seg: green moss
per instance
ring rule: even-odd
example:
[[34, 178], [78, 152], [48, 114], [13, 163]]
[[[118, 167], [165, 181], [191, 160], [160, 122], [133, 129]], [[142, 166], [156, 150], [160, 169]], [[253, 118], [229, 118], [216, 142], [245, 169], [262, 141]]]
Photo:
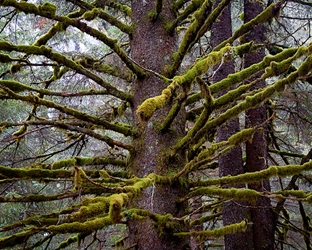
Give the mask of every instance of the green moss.
[[171, 90], [173, 88], [173, 84], [172, 84], [167, 87], [167, 88], [163, 90], [161, 95], [154, 97], [146, 99], [138, 108], [136, 112], [141, 121], [144, 122], [148, 121], [151, 116], [153, 115], [156, 110], [161, 108], [167, 105], [169, 102], [171, 98], [173, 93]]
[[260, 193], [254, 190], [248, 189], [243, 189], [231, 188], [227, 189], [219, 188], [211, 188], [201, 187], [189, 193], [189, 197], [204, 195], [212, 196], [223, 197], [227, 199], [232, 199], [236, 200], [247, 201], [251, 204], [255, 204], [257, 200], [261, 195]]
[[69, 246], [73, 243], [78, 242], [79, 238], [78, 234], [74, 235], [76, 236], [70, 237], [66, 240], [60, 243], [59, 244], [57, 248], [54, 250], [57, 250], [65, 248]]
[[55, 5], [48, 2], [45, 2], [43, 5], [39, 6], [39, 10], [42, 15], [50, 18], [54, 18], [56, 13], [56, 7]]
[[85, 20], [90, 21], [94, 19], [100, 14], [100, 10], [98, 8], [94, 8], [90, 11], [88, 11], [84, 13], [82, 17], [83, 17]]
[[51, 165], [51, 169], [56, 169], [67, 168], [75, 165], [76, 163], [76, 159], [74, 158], [70, 158], [68, 159], [60, 160], [55, 162]]
[[[0, 85], [8, 88], [12, 91], [16, 92], [17, 93], [21, 92], [34, 90], [35, 89], [19, 82], [12, 80], [0, 80]], [[14, 65], [11, 67], [18, 65], [20, 68], [20, 65], [18, 64]]]
[[213, 238], [219, 238], [224, 236], [225, 235], [229, 234], [233, 234], [241, 232], [245, 232], [247, 229], [247, 225], [246, 221], [242, 221], [239, 223], [233, 224], [225, 226], [224, 227], [212, 230], [200, 231], [187, 232], [175, 233], [174, 236], [180, 236], [178, 237], [187, 236], [191, 236], [198, 237], [202, 240]]
[[65, 234], [72, 233], [76, 233], [93, 232], [101, 229], [106, 226], [111, 225], [112, 225], [112, 222], [109, 216], [105, 216], [84, 222], [80, 222], [64, 223], [60, 225], [53, 225], [46, 228], [46, 230], [54, 233]]
[[223, 215], [221, 214], [223, 213], [218, 212], [220, 213], [210, 214], [212, 215], [203, 216], [198, 219], [191, 221], [190, 226], [192, 227], [197, 225], [201, 225], [206, 222], [209, 221], [214, 220]]
[[109, 212], [109, 216], [111, 220], [114, 224], [119, 223], [122, 217], [121, 215], [121, 211], [124, 201], [124, 197], [123, 199], [122, 195], [115, 195], [110, 201]]
[[246, 128], [248, 129], [243, 129], [243, 130], [231, 136], [228, 140], [229, 144], [233, 146], [238, 145], [243, 142], [250, 140], [251, 141], [255, 132], [255, 129], [253, 128]]
[[6, 54], [0, 53], [0, 62], [3, 63], [11, 63], [9, 62], [14, 61], [14, 59], [10, 57], [10, 56]]
[[243, 57], [243, 55], [249, 53], [251, 51], [252, 51], [253, 46], [254, 44], [252, 40], [251, 42], [240, 45], [234, 48], [235, 53], [241, 57]]
[[214, 185], [222, 185], [252, 183], [259, 182], [263, 180], [267, 180], [271, 177], [276, 176], [284, 177], [291, 176], [301, 173], [303, 171], [308, 171], [312, 170], [312, 161], [311, 161], [302, 165], [298, 165], [276, 166], [272, 166], [266, 169], [256, 172], [250, 173], [246, 173], [235, 176], [228, 176], [217, 179], [204, 181], [200, 184], [205, 186]]
[[3, 40], [0, 40], [0, 50], [7, 51], [12, 51], [12, 47], [11, 44]]
[[3, 248], [10, 249], [15, 246], [26, 242], [32, 234], [32, 232], [30, 231], [26, 231], [24, 232], [16, 233], [12, 235], [0, 238], [0, 246]]

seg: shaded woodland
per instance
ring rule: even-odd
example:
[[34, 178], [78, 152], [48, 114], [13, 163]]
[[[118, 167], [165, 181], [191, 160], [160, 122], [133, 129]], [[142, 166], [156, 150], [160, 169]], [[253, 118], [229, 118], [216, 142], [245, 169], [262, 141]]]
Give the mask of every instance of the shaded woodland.
[[310, 237], [312, 230], [311, 222], [312, 118], [312, 3], [308, 0], [251, 1], [209, 0], [154, 0], [118, 1], [102, 0], [30, 1], [0, 0], [0, 249], [234, 249], [312, 249]]

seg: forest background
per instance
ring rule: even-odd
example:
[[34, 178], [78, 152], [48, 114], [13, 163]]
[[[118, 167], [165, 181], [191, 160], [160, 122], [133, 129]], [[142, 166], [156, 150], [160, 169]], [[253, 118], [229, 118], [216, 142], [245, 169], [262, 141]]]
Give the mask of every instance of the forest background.
[[256, 1], [160, 0], [112, 1], [106, 0], [28, 1], [0, 0], [0, 244], [1, 249], [78, 249], [142, 249], [312, 249], [310, 237], [312, 230], [311, 222], [312, 116], [311, 100], [312, 68], [312, 3], [307, 0]]

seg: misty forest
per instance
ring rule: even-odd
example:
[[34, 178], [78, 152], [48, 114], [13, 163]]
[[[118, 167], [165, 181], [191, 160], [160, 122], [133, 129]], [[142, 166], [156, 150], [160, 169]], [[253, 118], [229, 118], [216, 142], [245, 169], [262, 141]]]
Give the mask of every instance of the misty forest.
[[0, 0], [0, 249], [59, 249], [198, 250], [211, 249], [240, 250], [312, 250], [312, 207], [312, 0], [65, 0]]

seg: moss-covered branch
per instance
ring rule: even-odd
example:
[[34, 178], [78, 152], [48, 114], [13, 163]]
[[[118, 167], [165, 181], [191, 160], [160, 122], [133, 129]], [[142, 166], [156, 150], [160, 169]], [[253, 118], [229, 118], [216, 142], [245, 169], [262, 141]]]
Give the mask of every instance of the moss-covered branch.
[[[186, 6], [186, 7], [178, 16], [173, 22], [167, 25], [167, 30], [170, 32], [168, 33], [172, 33], [176, 27], [182, 23], [180, 22], [182, 22], [198, 9], [204, 2], [204, 0], [192, 0], [190, 4]], [[172, 4], [172, 8], [176, 10], [177, 12], [180, 7], [181, 7], [179, 2], [177, 2]], [[184, 2], [183, 3], [184, 5]]]
[[242, 221], [239, 223], [233, 224], [225, 226], [224, 227], [212, 230], [201, 231], [187, 232], [175, 233], [174, 235], [179, 237], [190, 236], [198, 237], [203, 240], [208, 239], [215, 238], [219, 238], [224, 236], [224, 235], [237, 233], [244, 232], [247, 230], [247, 223], [246, 221]]
[[184, 74], [180, 76], [175, 76], [172, 81], [172, 82], [167, 88], [163, 90], [161, 95], [147, 99], [139, 106], [137, 110], [137, 114], [141, 121], [146, 121], [153, 115], [155, 111], [166, 106], [170, 101], [175, 91], [178, 87], [182, 87], [189, 90], [190, 85], [195, 79], [197, 77], [201, 75], [207, 71], [211, 67], [220, 62], [224, 56], [228, 56], [228, 54], [231, 50], [231, 46], [227, 46], [217, 52], [209, 53], [206, 57], [199, 60]]
[[172, 75], [179, 67], [182, 61], [186, 54], [190, 49], [199, 39], [211, 26], [225, 7], [229, 4], [230, 0], [225, 0], [221, 1], [215, 9], [211, 13], [212, 7], [212, 2], [207, 0], [201, 6], [194, 14], [195, 17], [193, 22], [189, 27], [185, 34], [177, 52], [174, 55], [174, 61], [172, 65], [170, 71]]
[[[210, 131], [217, 127], [234, 118], [238, 116], [242, 112], [258, 106], [270, 98], [274, 94], [277, 92], [280, 92], [284, 90], [286, 85], [293, 84], [299, 79], [307, 74], [311, 70], [312, 66], [312, 56], [310, 55], [300, 66], [297, 71], [291, 73], [287, 77], [277, 81], [274, 84], [267, 87], [255, 94], [251, 96], [247, 96], [245, 100], [229, 109], [225, 112], [221, 114], [216, 118], [212, 120], [207, 122], [198, 132], [193, 139], [193, 143], [198, 141]], [[312, 53], [312, 44], [309, 48], [305, 47], [301, 52], [305, 51], [305, 54], [308, 54]]]
[[0, 244], [1, 248], [6, 248], [8, 249], [20, 244], [25, 243], [29, 237], [30, 237], [38, 233], [38, 230], [37, 232], [34, 230], [26, 230], [28, 231], [13, 234], [13, 235], [8, 236], [1, 238], [0, 239]]
[[276, 3], [272, 4], [266, 8], [258, 15], [254, 18], [248, 22], [243, 24], [240, 28], [236, 30], [232, 36], [218, 45], [213, 50], [217, 51], [224, 46], [229, 43], [231, 44], [237, 39], [247, 33], [251, 31], [255, 26], [260, 25], [267, 22], [273, 18], [275, 14], [279, 12], [279, 10], [282, 6], [282, 5], [285, 1], [286, 0], [281, 0]]
[[[133, 147], [120, 141], [111, 138], [111, 137], [98, 133], [91, 129], [92, 125], [88, 124], [90, 123], [80, 122], [74, 124], [70, 122], [61, 122], [53, 120], [52, 121], [46, 120], [29, 120], [31, 121], [27, 121], [16, 124], [7, 122], [4, 122], [0, 123], [0, 127], [1, 126], [3, 130], [5, 127], [18, 126], [26, 127], [34, 125], [47, 125], [80, 133], [91, 136], [92, 137], [101, 141], [103, 141], [112, 148], [116, 146], [119, 147], [123, 148], [127, 150], [132, 151]], [[15, 131], [14, 136], [16, 137], [20, 136], [24, 136], [24, 133], [18, 133], [17, 135]], [[68, 139], [72, 139], [69, 136]], [[1, 85], [1, 80], [0, 83]]]
[[68, 178], [72, 175], [72, 171], [68, 170], [61, 169], [53, 170], [37, 168], [13, 168], [2, 166], [0, 166], [0, 179], [16, 179], [14, 178], [23, 179], [31, 179], [52, 178]]
[[13, 91], [8, 88], [4, 87], [2, 88], [8, 95], [8, 96], [14, 99], [23, 101], [36, 105], [41, 105], [49, 108], [53, 108], [58, 110], [64, 113], [72, 116], [83, 121], [85, 121], [102, 126], [107, 129], [123, 134], [127, 136], [134, 135], [137, 133], [131, 129], [128, 125], [124, 125], [115, 123], [111, 123], [104, 119], [100, 117], [93, 116], [81, 111], [58, 104], [51, 101], [40, 98], [38, 96], [30, 95], [27, 96], [23, 95], [19, 95], [17, 94]]
[[250, 173], [246, 173], [235, 176], [228, 176], [217, 179], [203, 181], [198, 183], [194, 183], [191, 185], [195, 186], [199, 185], [200, 186], [221, 185], [242, 184], [259, 182], [265, 180], [267, 180], [275, 176], [283, 177], [292, 176], [300, 173], [304, 171], [308, 171], [312, 170], [312, 160], [302, 165], [298, 165], [276, 166], [272, 166], [266, 169], [256, 172]]
[[[24, 2], [18, 2], [14, 0], [5, 0], [0, 3], [4, 6], [10, 6], [14, 7], [19, 10], [24, 12], [27, 14], [29, 13], [39, 15], [51, 19], [58, 21], [67, 26], [71, 25], [72, 26], [77, 28], [83, 32], [103, 42], [115, 52], [127, 66], [130, 69], [139, 77], [145, 77], [146, 73], [143, 71], [135, 64], [130, 60], [125, 51], [121, 49], [116, 40], [110, 38], [104, 34], [104, 33], [92, 28], [77, 18], [70, 18], [67, 16], [59, 16], [55, 15], [56, 9], [55, 5], [49, 3], [45, 3], [41, 6], [36, 6], [35, 4]], [[92, 20], [96, 14], [97, 15], [99, 9], [95, 9], [94, 13], [93, 11], [86, 12], [90, 15], [84, 15], [87, 20], [91, 17]]]
[[28, 54], [38, 55], [42, 55], [48, 58], [53, 61], [57, 62], [59, 65], [63, 65], [81, 74], [86, 76], [94, 81], [101, 86], [107, 89], [110, 94], [119, 98], [123, 100], [131, 101], [131, 95], [128, 94], [118, 89], [107, 82], [89, 70], [80, 65], [71, 59], [57, 52], [53, 52], [51, 48], [42, 45], [40, 47], [32, 45], [13, 45], [5, 41], [0, 41], [0, 49], [7, 51], [16, 51], [24, 53], [30, 55]]

